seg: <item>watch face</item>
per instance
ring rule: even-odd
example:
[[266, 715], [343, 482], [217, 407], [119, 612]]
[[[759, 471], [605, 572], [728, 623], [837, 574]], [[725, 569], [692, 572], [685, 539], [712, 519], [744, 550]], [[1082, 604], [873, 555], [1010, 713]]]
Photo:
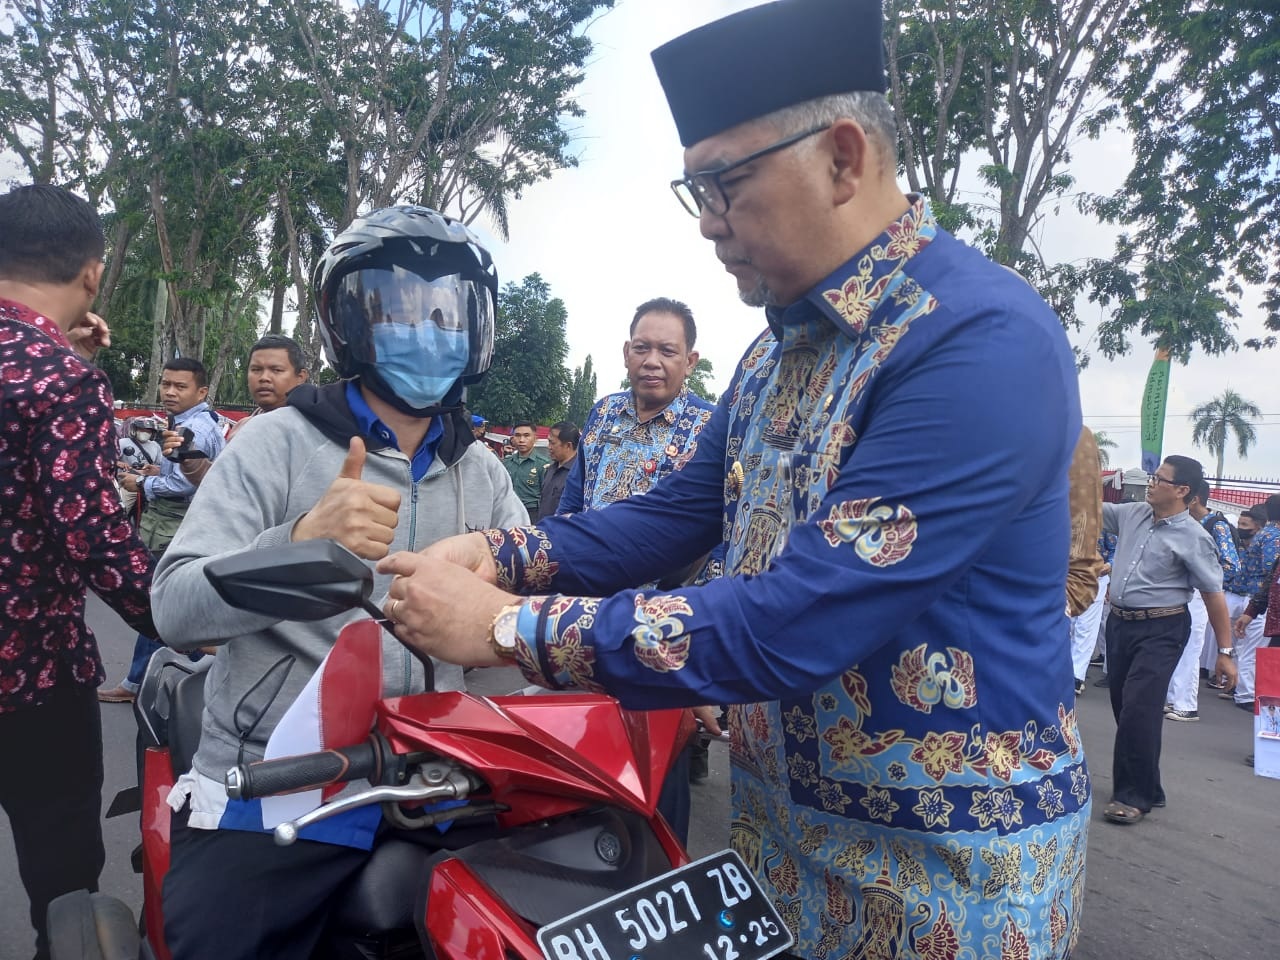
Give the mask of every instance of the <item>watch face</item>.
[[506, 657], [514, 657], [517, 643], [516, 634], [516, 627], [521, 605], [511, 605], [503, 610], [495, 620], [493, 631], [493, 641], [496, 652], [500, 655]]

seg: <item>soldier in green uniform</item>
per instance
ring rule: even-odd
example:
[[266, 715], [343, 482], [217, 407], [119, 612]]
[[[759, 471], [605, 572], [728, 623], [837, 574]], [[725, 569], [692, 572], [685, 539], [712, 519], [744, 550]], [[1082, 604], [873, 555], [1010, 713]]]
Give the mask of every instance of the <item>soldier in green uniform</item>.
[[532, 421], [522, 421], [515, 424], [511, 440], [514, 452], [502, 461], [511, 477], [513, 488], [532, 519], [537, 515], [545, 466], [551, 462], [548, 454], [534, 447], [538, 435]]

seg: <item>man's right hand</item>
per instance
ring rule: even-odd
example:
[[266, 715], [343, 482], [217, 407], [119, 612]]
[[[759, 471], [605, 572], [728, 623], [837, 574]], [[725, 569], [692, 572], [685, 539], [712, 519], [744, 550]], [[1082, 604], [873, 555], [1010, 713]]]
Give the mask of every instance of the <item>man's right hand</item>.
[[167, 458], [183, 444], [184, 440], [183, 434], [179, 431], [166, 429], [162, 431], [162, 454]]
[[401, 498], [400, 493], [388, 487], [363, 481], [361, 477], [366, 458], [366, 446], [361, 438], [353, 437], [350, 442], [349, 451], [338, 475], [315, 506], [294, 525], [290, 540], [334, 539], [363, 559], [378, 560], [386, 556], [393, 541]]
[[428, 557], [462, 566], [492, 585], [497, 585], [497, 565], [487, 537], [481, 532], [453, 536], [436, 542], [421, 552]]
[[1233, 633], [1236, 638], [1244, 638], [1248, 625], [1252, 622], [1253, 618], [1247, 614], [1242, 614], [1233, 622]]

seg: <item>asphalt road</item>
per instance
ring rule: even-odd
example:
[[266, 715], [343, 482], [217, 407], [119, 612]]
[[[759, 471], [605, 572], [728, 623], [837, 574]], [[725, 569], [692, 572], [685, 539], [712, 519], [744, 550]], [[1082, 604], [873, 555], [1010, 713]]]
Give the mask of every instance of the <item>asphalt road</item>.
[[[1093, 776], [1095, 800], [1088, 850], [1087, 890], [1083, 930], [1074, 960], [1274, 960], [1280, 953], [1280, 782], [1257, 777], [1241, 760], [1250, 751], [1251, 719], [1210, 692], [1201, 698], [1201, 723], [1166, 723], [1162, 769], [1170, 805], [1133, 827], [1111, 825], [1101, 820], [1102, 801], [1109, 797], [1111, 750], [1114, 727], [1104, 690], [1090, 686], [1080, 701], [1080, 726]], [[699, 856], [725, 847], [727, 838], [727, 746], [712, 744], [712, 778], [695, 787], [690, 850]], [[0, 960], [28, 960], [32, 952], [25, 897], [18, 881], [7, 820], [0, 818], [0, 931]], [[129, 866], [129, 853], [137, 841], [137, 817], [127, 816], [105, 822], [107, 857], [101, 888], [127, 901], [136, 912], [141, 900], [141, 885]], [[106, 777], [103, 809], [117, 790], [132, 784], [134, 728], [131, 709], [120, 705], [102, 706]], [[111, 685], [124, 674], [134, 635], [92, 596], [89, 619], [99, 637]], [[513, 671], [492, 671], [479, 678], [488, 692], [503, 692], [520, 685]]]

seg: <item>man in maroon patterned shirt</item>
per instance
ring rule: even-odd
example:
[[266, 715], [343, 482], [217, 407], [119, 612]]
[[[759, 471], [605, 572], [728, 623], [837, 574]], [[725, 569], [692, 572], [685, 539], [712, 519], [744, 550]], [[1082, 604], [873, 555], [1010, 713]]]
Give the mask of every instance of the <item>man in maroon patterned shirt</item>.
[[0, 198], [0, 481], [0, 769], [0, 805], [10, 819], [21, 879], [30, 900], [37, 959], [49, 955], [44, 918], [50, 899], [80, 888], [95, 890], [104, 860], [100, 815], [103, 771], [100, 718], [95, 689], [105, 677], [96, 642], [84, 619], [86, 590], [90, 588], [136, 629], [155, 636], [148, 605], [153, 561], [128, 521], [112, 482], [116, 452], [110, 389], [106, 376], [89, 362], [99, 347], [110, 344], [107, 325], [90, 311], [103, 269], [104, 240], [100, 220], [87, 202], [59, 188], [39, 185], [19, 188]]

